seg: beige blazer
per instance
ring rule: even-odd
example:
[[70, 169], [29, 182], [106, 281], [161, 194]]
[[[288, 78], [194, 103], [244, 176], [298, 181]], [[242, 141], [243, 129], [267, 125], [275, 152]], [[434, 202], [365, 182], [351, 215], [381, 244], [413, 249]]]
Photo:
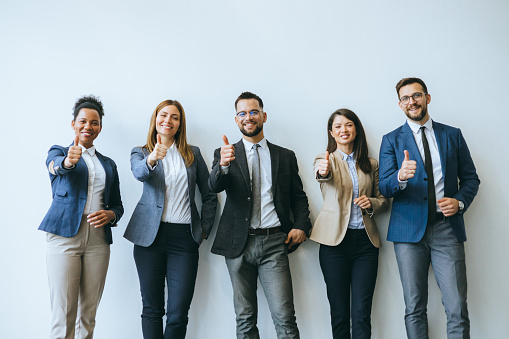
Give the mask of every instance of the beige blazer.
[[[337, 150], [328, 156], [331, 163], [331, 171], [328, 178], [317, 178], [321, 189], [324, 202], [323, 206], [314, 224], [310, 239], [324, 245], [335, 246], [342, 242], [347, 230], [350, 216], [350, 211], [353, 192], [353, 183], [351, 178], [347, 161], [342, 159], [341, 153]], [[381, 247], [380, 236], [373, 215], [384, 212], [388, 209], [388, 200], [381, 195], [378, 188], [378, 182], [379, 168], [378, 163], [374, 158], [369, 158], [373, 168], [372, 173], [366, 174], [361, 170], [357, 168], [357, 173], [359, 185], [359, 196], [365, 195], [370, 199], [372, 206], [372, 211], [362, 210], [363, 221], [365, 226], [366, 231], [373, 245], [378, 248]], [[321, 154], [316, 157], [314, 164], [314, 173], [317, 174], [319, 162], [324, 158], [324, 154]]]

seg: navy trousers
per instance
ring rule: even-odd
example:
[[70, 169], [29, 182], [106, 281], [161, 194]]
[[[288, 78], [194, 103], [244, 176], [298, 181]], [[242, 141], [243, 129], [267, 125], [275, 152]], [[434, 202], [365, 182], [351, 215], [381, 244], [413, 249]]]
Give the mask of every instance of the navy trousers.
[[[134, 256], [139, 278], [143, 307], [142, 316], [142, 329], [144, 339], [185, 339], [188, 320], [188, 313], [194, 292], [198, 266], [199, 253], [198, 249], [199, 245], [193, 240], [189, 224], [179, 224], [161, 223], [157, 236], [152, 245], [148, 247], [134, 246]], [[166, 325], [163, 333], [164, 299], [165, 280], [166, 280], [168, 288]]]
[[[348, 229], [342, 242], [336, 246], [320, 245], [319, 256], [320, 264], [327, 288], [327, 294], [330, 304], [333, 339], [366, 339], [371, 337], [371, 314], [372, 302], [377, 276], [379, 249], [373, 245], [364, 229]], [[352, 330], [350, 335], [350, 317]]]

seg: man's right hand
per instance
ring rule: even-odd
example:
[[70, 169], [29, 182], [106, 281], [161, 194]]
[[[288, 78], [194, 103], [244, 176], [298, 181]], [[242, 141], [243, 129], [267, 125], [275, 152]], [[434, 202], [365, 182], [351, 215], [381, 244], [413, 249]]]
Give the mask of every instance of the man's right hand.
[[329, 175], [330, 169], [329, 153], [327, 150], [325, 153], [325, 158], [321, 160], [320, 161], [318, 169], [318, 174], [322, 177], [326, 177]]
[[407, 150], [404, 151], [405, 157], [402, 163], [401, 169], [399, 171], [398, 177], [400, 181], [406, 181], [409, 179], [414, 177], [416, 169], [416, 161], [412, 160], [409, 159], [409, 154]]
[[234, 160], [235, 160], [235, 150], [233, 145], [229, 144], [229, 142], [226, 136], [224, 134], [222, 137], [224, 144], [221, 148], [220, 153], [221, 156], [220, 163], [221, 166], [229, 166], [230, 162]]
[[79, 136], [76, 136], [74, 141], [74, 145], [70, 146], [68, 152], [67, 156], [64, 161], [64, 167], [69, 168], [73, 167], [79, 160], [81, 158], [82, 152], [82, 147], [78, 145], [79, 141]]

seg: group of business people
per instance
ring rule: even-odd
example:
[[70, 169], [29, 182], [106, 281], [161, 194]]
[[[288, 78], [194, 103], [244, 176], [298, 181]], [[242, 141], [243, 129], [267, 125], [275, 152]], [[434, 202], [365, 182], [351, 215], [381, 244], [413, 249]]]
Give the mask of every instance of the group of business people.
[[[480, 181], [460, 130], [431, 120], [427, 108], [432, 98], [420, 78], [403, 78], [396, 86], [400, 107], [407, 116], [407, 123], [383, 137], [379, 162], [369, 157], [365, 132], [358, 116], [347, 108], [333, 112], [327, 123], [327, 151], [316, 157], [314, 174], [321, 187], [324, 203], [312, 229], [307, 198], [302, 185], [294, 152], [268, 142], [262, 130], [267, 118], [262, 99], [254, 93], [244, 92], [235, 101], [235, 122], [244, 137], [233, 145], [223, 135], [223, 145], [214, 152], [213, 169], [209, 172], [198, 147], [187, 145], [186, 118], [182, 105], [174, 99], [161, 102], [153, 112], [145, 146], [134, 148], [131, 153], [131, 169], [135, 178], [143, 183], [143, 192], [123, 236], [135, 244], [133, 253], [139, 277], [142, 300], [142, 330], [144, 338], [184, 338], [197, 274], [200, 243], [210, 235], [216, 214], [217, 193], [226, 191], [226, 200], [212, 248], [213, 253], [224, 256], [232, 284], [237, 338], [260, 338], [257, 326], [257, 280], [264, 290], [278, 338], [300, 338], [294, 308], [292, 283], [288, 257], [306, 238], [320, 243], [319, 258], [330, 306], [333, 338], [370, 338], [372, 301], [377, 277], [380, 239], [374, 216], [388, 210], [388, 198], [393, 198], [388, 240], [393, 241], [406, 303], [405, 322], [408, 338], [427, 338], [427, 278], [429, 266], [433, 267], [446, 311], [448, 338], [469, 338], [469, 321], [466, 301], [465, 232], [463, 216], [475, 197]], [[97, 152], [92, 144], [102, 128], [103, 106], [97, 98], [88, 95], [75, 103], [72, 126], [77, 137], [69, 147], [53, 146], [48, 153], [47, 164], [52, 185], [53, 203], [39, 228], [47, 233], [47, 259], [52, 315], [51, 338], [92, 338], [96, 311], [102, 294], [108, 266], [111, 231], [123, 214], [117, 169], [113, 161]], [[196, 185], [202, 198], [201, 214], [195, 203]], [[168, 288], [165, 326], [162, 321], [165, 313], [164, 283]]]

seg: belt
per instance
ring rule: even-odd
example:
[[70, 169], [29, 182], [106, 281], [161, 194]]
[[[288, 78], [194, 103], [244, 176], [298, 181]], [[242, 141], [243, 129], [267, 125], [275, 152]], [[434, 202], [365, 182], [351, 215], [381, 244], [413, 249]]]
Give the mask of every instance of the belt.
[[266, 228], [259, 228], [257, 229], [249, 228], [249, 235], [266, 235], [266, 236], [281, 232], [282, 232], [281, 227], [282, 226], [276, 226], [278, 227]]

